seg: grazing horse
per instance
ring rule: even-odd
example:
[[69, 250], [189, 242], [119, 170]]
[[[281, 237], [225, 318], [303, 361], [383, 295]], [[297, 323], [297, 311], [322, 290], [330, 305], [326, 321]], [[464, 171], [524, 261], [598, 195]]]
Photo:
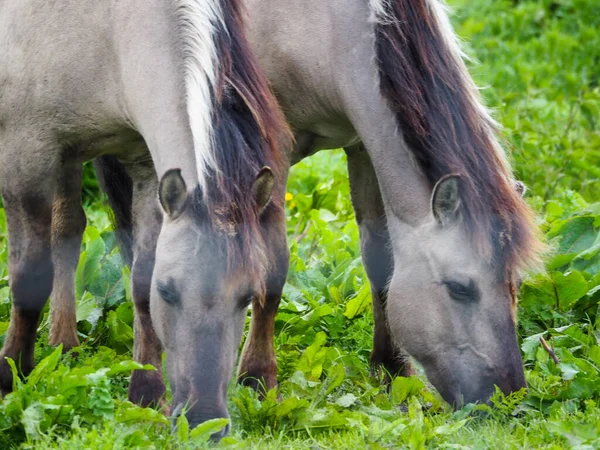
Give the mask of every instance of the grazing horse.
[[346, 148], [352, 199], [360, 231], [363, 261], [372, 286], [375, 327], [371, 363], [395, 374], [411, 374], [406, 352], [422, 364], [430, 381], [448, 402], [460, 407], [464, 402], [487, 401], [497, 384], [506, 394], [526, 386], [515, 330], [518, 269], [536, 260], [540, 246], [531, 211], [521, 197], [523, 187], [515, 183], [496, 135], [496, 125], [483, 106], [476, 87], [469, 74], [443, 4], [437, 0], [246, 0], [250, 43], [273, 88], [296, 138], [291, 163], [325, 148]]
[[[167, 350], [167, 369], [173, 392], [173, 410], [180, 411], [185, 404], [191, 425], [216, 417], [228, 417], [226, 396], [243, 330], [248, 305], [253, 300], [268, 309], [268, 297], [281, 295], [287, 269], [284, 199], [287, 164], [279, 146], [289, 133], [276, 103], [248, 48], [238, 0], [133, 0], [114, 2], [87, 0], [0, 0], [0, 178], [9, 235], [10, 283], [13, 303], [10, 325], [0, 360], [0, 387], [5, 393], [12, 388], [12, 375], [5, 357], [13, 358], [26, 376], [32, 369], [34, 344], [40, 314], [50, 294], [52, 321], [49, 341], [69, 349], [78, 345], [73, 281], [86, 219], [81, 204], [82, 163], [106, 154], [128, 171], [133, 223], [132, 295], [135, 303], [135, 358], [160, 368], [162, 348]], [[142, 405], [162, 401], [165, 389], [160, 370], [134, 372], [128, 396]], [[108, 190], [121, 188], [119, 178], [106, 180]]]
[[[444, 399], [458, 407], [465, 402], [487, 401], [497, 384], [506, 394], [526, 386], [515, 330], [516, 295], [520, 268], [536, 260], [540, 247], [531, 212], [521, 197], [522, 185], [515, 183], [496, 134], [496, 126], [484, 107], [467, 69], [443, 5], [437, 0], [245, 0], [249, 16], [249, 40], [295, 134], [295, 145], [288, 158], [292, 164], [322, 149], [345, 147], [353, 202], [360, 231], [363, 260], [372, 286], [375, 327], [371, 365], [382, 366], [393, 376], [413, 373], [406, 354], [418, 360]], [[253, 309], [252, 327], [239, 368], [239, 381], [246, 383], [262, 378], [269, 389], [277, 383], [273, 341], [273, 320], [280, 298], [272, 294], [260, 308]], [[129, 194], [113, 195], [110, 203], [121, 213], [120, 234], [129, 234]], [[102, 178], [119, 177], [119, 169], [102, 160], [95, 165]]]

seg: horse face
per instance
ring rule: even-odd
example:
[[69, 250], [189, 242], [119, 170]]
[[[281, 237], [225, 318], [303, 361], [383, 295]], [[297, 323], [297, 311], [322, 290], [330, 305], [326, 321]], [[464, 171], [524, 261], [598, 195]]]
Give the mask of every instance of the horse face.
[[[167, 370], [173, 394], [172, 412], [175, 417], [184, 410], [191, 426], [215, 418], [228, 418], [227, 393], [244, 328], [247, 308], [254, 298], [262, 294], [266, 273], [264, 252], [255, 247], [250, 266], [244, 254], [234, 255], [238, 260], [231, 264], [226, 251], [229, 241], [237, 239], [235, 233], [226, 233], [200, 223], [179, 173], [164, 175], [158, 195], [166, 215], [157, 244], [156, 260], [151, 289], [151, 312], [153, 324], [167, 354]], [[264, 203], [270, 199], [270, 186], [262, 192]], [[257, 238], [255, 246], [260, 247], [262, 240]], [[257, 182], [264, 182], [262, 171]]]
[[[514, 290], [509, 280], [499, 280], [498, 270], [475, 253], [461, 218], [459, 180], [456, 176], [441, 180], [434, 190], [432, 201], [432, 220], [421, 227], [403, 231], [402, 237], [394, 240], [399, 247], [394, 249], [399, 258], [389, 287], [388, 314], [390, 329], [397, 343], [422, 364], [428, 377], [446, 401], [457, 407], [473, 402], [487, 402], [496, 385], [507, 393], [526, 387], [523, 369], [515, 331], [515, 303]], [[395, 229], [392, 222], [390, 232]]]

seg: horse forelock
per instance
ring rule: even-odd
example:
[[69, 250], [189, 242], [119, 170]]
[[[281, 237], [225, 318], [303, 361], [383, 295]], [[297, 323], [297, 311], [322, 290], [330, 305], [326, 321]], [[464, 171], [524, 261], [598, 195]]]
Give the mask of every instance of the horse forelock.
[[260, 216], [252, 209], [253, 205], [249, 202], [241, 205], [233, 204], [215, 203], [207, 204], [202, 188], [198, 186], [193, 193], [191, 204], [191, 214], [199, 232], [214, 245], [217, 250], [217, 254], [211, 253], [211, 257], [218, 257], [225, 266], [228, 276], [233, 277], [242, 271], [257, 281], [262, 292], [266, 287], [266, 271], [269, 263], [267, 259], [266, 244], [268, 236], [265, 236], [265, 231], [261, 226]]
[[514, 187], [512, 174], [504, 152], [496, 136], [497, 126], [481, 101], [478, 90], [468, 73], [461, 50], [443, 5], [437, 0], [371, 0], [371, 6], [375, 19], [376, 54], [378, 62], [381, 92], [394, 112], [405, 139], [420, 166], [432, 185], [445, 175], [452, 173], [460, 174], [462, 179], [462, 210], [468, 232], [472, 236], [476, 250], [499, 268], [499, 273], [504, 275], [537, 260], [541, 245], [534, 225], [532, 212]]

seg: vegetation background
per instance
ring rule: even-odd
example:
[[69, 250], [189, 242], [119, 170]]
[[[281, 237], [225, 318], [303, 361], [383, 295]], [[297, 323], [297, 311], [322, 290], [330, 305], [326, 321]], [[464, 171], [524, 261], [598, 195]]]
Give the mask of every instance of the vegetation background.
[[[372, 326], [369, 285], [360, 261], [358, 232], [351, 207], [343, 152], [324, 152], [293, 168], [287, 199], [291, 266], [285, 294], [276, 322], [281, 402], [273, 391], [262, 403], [251, 390], [232, 385], [230, 396], [233, 430], [219, 445], [234, 448], [497, 448], [600, 448], [600, 206], [597, 202], [600, 192], [600, 1], [590, 0], [452, 0], [453, 21], [469, 55], [478, 61], [470, 65], [487, 101], [502, 125], [517, 175], [529, 186], [528, 201], [539, 213], [539, 223], [553, 249], [544, 272], [528, 274], [521, 290], [518, 330], [530, 393], [495, 397], [493, 409], [470, 405], [453, 413], [421, 377], [394, 380], [389, 394], [369, 372]], [[112, 449], [117, 448], [193, 448], [211, 445], [207, 437], [224, 424], [211, 422], [191, 431], [182, 418], [175, 434], [171, 434], [168, 419], [157, 411], [139, 408], [126, 401], [127, 378], [136, 364], [130, 362], [133, 335], [128, 271], [122, 267], [100, 194], [90, 170], [86, 176], [83, 196], [89, 219], [77, 276], [77, 319], [82, 346], [77, 360], [47, 346], [48, 314], [42, 320], [36, 353], [37, 369], [0, 403], [0, 448]], [[0, 217], [0, 340], [4, 339], [9, 319], [10, 295], [7, 283], [7, 249], [4, 217]], [[539, 342], [543, 336], [558, 356], [558, 365]], [[472, 410], [489, 409], [484, 420]]]

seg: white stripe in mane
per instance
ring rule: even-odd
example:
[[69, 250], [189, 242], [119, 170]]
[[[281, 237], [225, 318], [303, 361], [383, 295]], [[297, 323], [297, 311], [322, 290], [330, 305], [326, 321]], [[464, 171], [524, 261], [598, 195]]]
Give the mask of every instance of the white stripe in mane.
[[223, 14], [219, 0], [175, 0], [177, 19], [183, 50], [185, 74], [186, 102], [195, 153], [198, 178], [201, 186], [205, 188], [206, 176], [210, 168], [218, 172], [217, 164], [214, 153], [213, 128], [213, 99], [212, 92], [216, 91], [214, 87], [217, 82], [218, 64], [218, 51], [216, 43], [216, 35], [218, 27], [225, 29]]

